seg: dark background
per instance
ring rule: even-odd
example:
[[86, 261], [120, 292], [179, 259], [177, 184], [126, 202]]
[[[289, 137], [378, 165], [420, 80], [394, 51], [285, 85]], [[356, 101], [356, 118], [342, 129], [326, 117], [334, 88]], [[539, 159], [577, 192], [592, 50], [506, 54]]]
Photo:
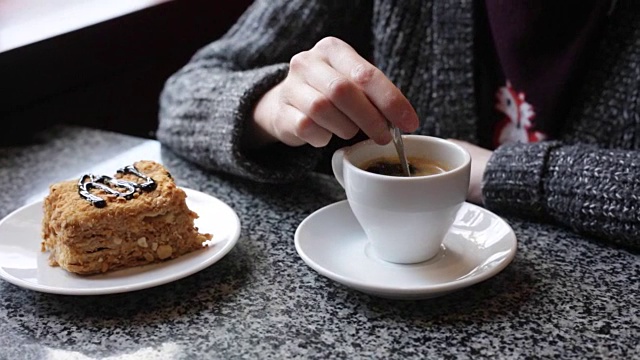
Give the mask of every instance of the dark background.
[[67, 33], [8, 50], [0, 49], [0, 145], [28, 142], [33, 134], [55, 124], [62, 123], [94, 127], [139, 136], [153, 138], [157, 123], [158, 97], [165, 80], [188, 61], [197, 49], [218, 38], [233, 24], [251, 2], [247, 0], [222, 1], [214, 0], [174, 0], [151, 5], [141, 10]]

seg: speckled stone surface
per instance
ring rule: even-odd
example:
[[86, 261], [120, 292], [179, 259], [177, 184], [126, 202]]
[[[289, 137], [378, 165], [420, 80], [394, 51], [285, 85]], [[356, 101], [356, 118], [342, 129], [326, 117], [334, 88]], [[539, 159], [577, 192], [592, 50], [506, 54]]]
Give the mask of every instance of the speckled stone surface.
[[[158, 155], [182, 185], [214, 195], [234, 208], [242, 221], [242, 232], [237, 246], [219, 262], [194, 275], [166, 285], [130, 293], [87, 297], [61, 296], [30, 291], [0, 280], [0, 359], [121, 359], [346, 358], [451, 358], [462, 359], [495, 358], [586, 358], [625, 359], [640, 358], [640, 255], [573, 234], [560, 228], [507, 218], [519, 241], [516, 259], [503, 272], [484, 282], [440, 298], [416, 301], [385, 300], [360, 293], [325, 278], [306, 266], [294, 250], [295, 227], [307, 216], [319, 208], [344, 198], [344, 192], [331, 177], [315, 174], [298, 183], [285, 186], [259, 185], [224, 175], [208, 173], [184, 161], [158, 146]], [[6, 216], [35, 194], [45, 191], [49, 183], [67, 178], [149, 141], [88, 129], [60, 127], [42, 134], [39, 143], [24, 147], [0, 149], [0, 217]]]

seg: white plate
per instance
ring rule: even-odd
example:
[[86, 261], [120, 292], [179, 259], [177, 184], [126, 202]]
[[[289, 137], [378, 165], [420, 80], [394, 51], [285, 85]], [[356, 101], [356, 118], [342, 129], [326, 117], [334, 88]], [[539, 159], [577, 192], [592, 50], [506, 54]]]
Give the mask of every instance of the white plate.
[[200, 216], [194, 221], [200, 232], [213, 234], [213, 239], [209, 242], [209, 246], [201, 251], [196, 251], [165, 262], [89, 276], [81, 276], [70, 273], [60, 268], [48, 265], [48, 254], [40, 251], [43, 212], [42, 208], [43, 200], [25, 206], [13, 212], [0, 222], [0, 277], [13, 284], [29, 289], [43, 292], [70, 295], [95, 295], [128, 292], [160, 285], [180, 279], [199, 271], [215, 263], [225, 255], [235, 246], [240, 234], [240, 221], [235, 211], [219, 199], [195, 190], [183, 188], [187, 195], [187, 206]]
[[463, 204], [450, 231], [445, 238], [442, 251], [432, 259], [418, 264], [404, 265], [390, 263], [379, 259], [372, 254], [364, 232], [353, 215], [347, 201], [341, 201], [317, 210], [301, 223], [295, 233], [295, 242], [296, 250], [305, 263], [322, 275], [360, 291], [381, 297], [401, 299], [419, 299], [436, 297], [477, 283], [496, 275], [511, 262], [515, 255], [517, 244], [514, 232], [504, 220], [487, 210], [475, 205], [467, 203]]

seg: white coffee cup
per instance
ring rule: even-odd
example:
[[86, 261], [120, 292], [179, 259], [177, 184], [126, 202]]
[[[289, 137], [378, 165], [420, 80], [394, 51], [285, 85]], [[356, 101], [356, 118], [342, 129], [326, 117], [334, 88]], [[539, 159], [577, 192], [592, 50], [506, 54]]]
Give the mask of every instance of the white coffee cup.
[[334, 175], [346, 192], [348, 203], [370, 242], [373, 252], [378, 258], [389, 262], [405, 264], [423, 262], [437, 255], [441, 248], [443, 241], [467, 195], [469, 183], [471, 158], [468, 152], [460, 146], [444, 139], [418, 135], [403, 135], [407, 157], [416, 157], [428, 159], [443, 165], [445, 172], [436, 175], [403, 177], [376, 174], [359, 168], [374, 159], [385, 157], [398, 156], [392, 143], [382, 146], [368, 140], [338, 150], [333, 154], [332, 163]]

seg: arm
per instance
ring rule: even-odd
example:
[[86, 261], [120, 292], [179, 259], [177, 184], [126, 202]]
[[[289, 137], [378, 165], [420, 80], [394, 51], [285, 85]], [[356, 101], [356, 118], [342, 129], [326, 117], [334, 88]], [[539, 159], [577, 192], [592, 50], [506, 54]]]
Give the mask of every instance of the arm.
[[610, 150], [582, 144], [568, 145], [558, 142], [549, 141], [531, 144], [517, 144], [505, 145], [495, 150], [484, 173], [483, 190], [485, 207], [504, 214], [547, 219], [565, 225], [578, 232], [597, 237], [631, 248], [640, 249], [640, 152], [631, 150]]
[[228, 172], [260, 181], [286, 181], [314, 167], [320, 155], [320, 151], [309, 146], [290, 148], [280, 144], [271, 145], [269, 151], [272, 156], [265, 156], [265, 149], [252, 153], [241, 146], [245, 130], [256, 104], [266, 92], [278, 84], [288, 75], [288, 62], [293, 55], [310, 48], [323, 37], [330, 35], [338, 36], [353, 44], [367, 44], [368, 26], [356, 22], [371, 20], [363, 9], [361, 1], [321, 1], [301, 0], [279, 1], [257, 0], [224, 37], [199, 51], [188, 64], [167, 81], [160, 100], [158, 139], [184, 157], [209, 169]]

